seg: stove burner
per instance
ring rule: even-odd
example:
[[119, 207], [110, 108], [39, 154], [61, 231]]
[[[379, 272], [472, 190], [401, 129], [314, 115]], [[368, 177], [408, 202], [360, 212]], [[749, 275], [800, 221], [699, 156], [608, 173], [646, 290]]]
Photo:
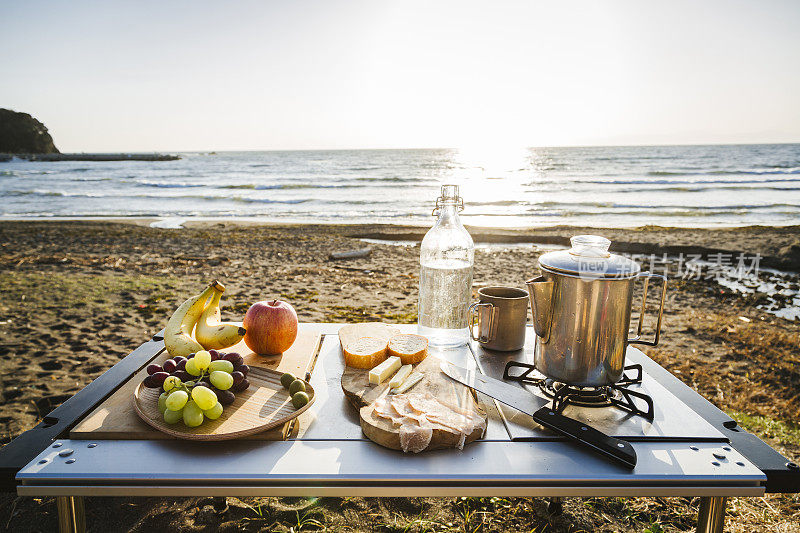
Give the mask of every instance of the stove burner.
[[[640, 364], [625, 366], [621, 380], [611, 385], [602, 387], [584, 387], [565, 384], [545, 377], [534, 369], [533, 365], [511, 361], [507, 364], [504, 371], [503, 379], [515, 381], [538, 386], [546, 396], [553, 399], [553, 409], [560, 413], [569, 405], [594, 408], [599, 407], [614, 406], [636, 415], [641, 416], [652, 422], [654, 418], [654, 407], [652, 399], [649, 395], [628, 388], [628, 386], [642, 383], [643, 370]], [[510, 374], [512, 368], [519, 368], [524, 369], [520, 374]], [[634, 372], [632, 376], [627, 375], [626, 371]]]

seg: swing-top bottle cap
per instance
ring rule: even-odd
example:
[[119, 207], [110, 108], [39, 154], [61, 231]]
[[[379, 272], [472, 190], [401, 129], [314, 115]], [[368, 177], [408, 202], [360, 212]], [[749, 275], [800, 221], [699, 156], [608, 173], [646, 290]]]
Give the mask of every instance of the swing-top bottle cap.
[[441, 199], [444, 201], [457, 201], [459, 197], [459, 186], [454, 184], [444, 184], [441, 188]]

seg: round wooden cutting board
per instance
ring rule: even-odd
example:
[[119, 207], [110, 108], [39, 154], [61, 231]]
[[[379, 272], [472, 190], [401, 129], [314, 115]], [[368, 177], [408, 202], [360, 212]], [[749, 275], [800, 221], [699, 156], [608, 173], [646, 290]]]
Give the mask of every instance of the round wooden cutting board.
[[166, 423], [158, 409], [158, 398], [163, 390], [159, 388], [149, 388], [140, 383], [135, 390], [133, 400], [135, 410], [144, 422], [165, 433], [181, 439], [201, 441], [215, 441], [232, 439], [258, 433], [283, 424], [301, 414], [314, 403], [315, 395], [313, 388], [306, 381], [306, 390], [310, 401], [300, 409], [295, 409], [288, 391], [280, 383], [281, 372], [261, 367], [251, 367], [248, 377], [250, 384], [248, 389], [235, 395], [235, 401], [224, 408], [222, 415], [216, 420], [206, 420], [197, 428], [189, 428], [181, 422], [171, 425]]
[[[342, 388], [348, 400], [359, 412], [362, 431], [371, 440], [387, 448], [402, 450], [398, 428], [390, 420], [375, 416], [373, 402], [389, 393], [389, 380], [378, 386], [370, 385], [368, 378], [369, 370], [363, 370], [346, 367], [341, 378]], [[448, 378], [440, 369], [441, 360], [429, 355], [413, 369], [425, 375], [424, 379], [409, 390], [407, 394], [429, 392], [437, 398], [450, 405], [456, 405], [464, 409], [472, 410], [486, 421], [487, 417], [486, 411], [479, 404], [469, 388]], [[426, 450], [458, 447], [459, 436], [451, 432], [435, 429], [431, 441]], [[483, 430], [477, 429], [465, 438], [465, 444], [471, 443], [482, 436]]]

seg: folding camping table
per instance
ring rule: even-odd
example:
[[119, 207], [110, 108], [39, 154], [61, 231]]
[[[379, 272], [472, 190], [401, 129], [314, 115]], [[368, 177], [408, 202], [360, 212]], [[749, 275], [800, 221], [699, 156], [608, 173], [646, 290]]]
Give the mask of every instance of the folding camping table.
[[[616, 496], [699, 496], [701, 500], [697, 531], [722, 532], [726, 497], [760, 496], [768, 492], [800, 492], [800, 469], [758, 438], [743, 430], [730, 418], [637, 349], [628, 348], [628, 362], [641, 363], [645, 372], [719, 432], [716, 436], [696, 441], [633, 441], [639, 462], [632, 472], [557, 437], [532, 441], [515, 439], [503, 409], [487, 397], [481, 397], [490, 414], [485, 437], [463, 448], [408, 454], [382, 448], [363, 437], [355, 410], [348, 404], [339, 385], [343, 366], [337, 334], [340, 324], [301, 324], [324, 335], [310, 380], [318, 396], [311, 409], [297, 420], [302, 429], [286, 441], [239, 440], [212, 443], [169, 440], [80, 440], [68, 438], [70, 429], [165, 348], [160, 334], [146, 342], [43, 419], [39, 424], [0, 450], [0, 469], [5, 488], [25, 497], [57, 496], [61, 531], [81, 531], [85, 526], [83, 496], [426, 496], [593, 497]], [[483, 369], [495, 355], [474, 344], [436, 354], [462, 366]], [[416, 326], [406, 325], [404, 331], [414, 331]]]

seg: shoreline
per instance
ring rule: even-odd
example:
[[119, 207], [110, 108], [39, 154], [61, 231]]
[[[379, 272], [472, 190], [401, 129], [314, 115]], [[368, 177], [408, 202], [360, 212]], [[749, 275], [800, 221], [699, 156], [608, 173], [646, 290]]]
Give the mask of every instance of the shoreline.
[[[729, 227], [679, 227], [645, 226], [616, 228], [567, 225], [514, 228], [485, 227], [465, 225], [476, 244], [523, 244], [569, 246], [569, 236], [588, 233], [598, 233], [612, 240], [612, 250], [619, 253], [653, 255], [699, 254], [705, 257], [716, 254], [731, 254], [760, 255], [760, 266], [790, 272], [800, 272], [800, 225], [788, 226], [768, 226], [756, 225]], [[127, 225], [159, 231], [258, 228], [281, 229], [292, 231], [308, 229], [350, 238], [384, 241], [399, 241], [420, 242], [430, 226], [407, 224], [360, 223], [286, 222], [267, 220], [220, 219], [185, 219], [181, 225], [159, 225], [159, 222], [174, 221], [177, 217], [73, 217], [65, 218], [43, 217], [35, 219], [1, 219], [0, 223], [12, 226], [34, 224], [90, 226], [97, 223]]]
[[115, 161], [146, 161], [150, 162], [167, 161], [173, 161], [181, 159], [180, 155], [155, 153], [127, 153], [124, 152], [120, 153], [7, 153], [0, 153], [0, 162], [10, 162], [16, 159], [33, 162], [89, 161], [104, 162]]
[[[191, 227], [203, 227], [219, 224], [249, 226], [255, 225], [292, 227], [297, 226], [332, 226], [339, 227], [362, 226], [382, 226], [394, 228], [430, 228], [433, 224], [434, 218], [427, 224], [375, 222], [349, 222], [303, 221], [293, 220], [289, 217], [283, 218], [234, 217], [154, 216], [95, 215], [81, 216], [49, 216], [45, 215], [25, 216], [6, 216], [0, 214], [0, 222], [82, 222], [102, 221], [127, 224], [140, 225], [166, 220], [178, 219], [182, 221], [181, 229]], [[800, 223], [788, 224], [765, 224], [690, 226], [641, 225], [625, 226], [558, 224], [535, 225], [514, 227], [510, 226], [484, 226], [464, 224], [467, 229], [507, 232], [532, 231], [575, 228], [630, 231], [647, 230], [678, 230], [682, 231], [701, 230], [705, 231], [757, 229], [761, 228], [774, 229], [794, 229], [800, 238]]]

